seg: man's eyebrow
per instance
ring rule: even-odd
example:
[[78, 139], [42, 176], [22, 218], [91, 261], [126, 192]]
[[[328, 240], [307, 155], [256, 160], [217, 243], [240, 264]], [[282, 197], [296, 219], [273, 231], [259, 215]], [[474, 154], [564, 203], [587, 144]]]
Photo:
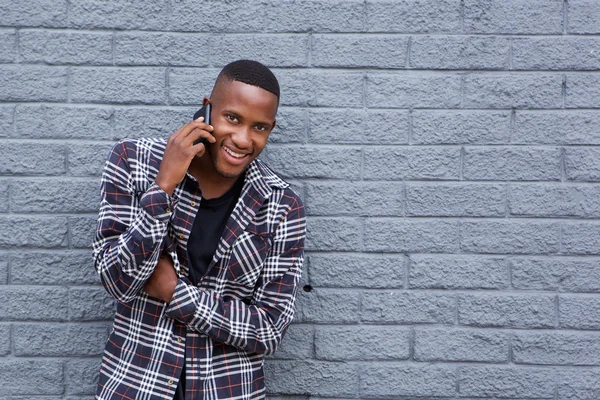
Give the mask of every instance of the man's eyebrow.
[[[228, 109], [224, 109], [226, 110], [223, 110], [223, 113], [231, 114], [239, 119], [243, 119], [243, 118], [240, 114], [233, 110]], [[263, 125], [268, 127], [272, 125], [272, 123], [265, 121], [254, 121], [254, 124], [257, 125]]]

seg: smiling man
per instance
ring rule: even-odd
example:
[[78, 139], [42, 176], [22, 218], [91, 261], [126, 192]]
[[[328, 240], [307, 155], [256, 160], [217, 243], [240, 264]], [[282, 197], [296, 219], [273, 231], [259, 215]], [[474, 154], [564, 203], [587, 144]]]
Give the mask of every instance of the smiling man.
[[[289, 186], [257, 158], [266, 145], [269, 135], [275, 126], [279, 97], [279, 84], [269, 68], [255, 61], [241, 60], [227, 65], [219, 74], [210, 97], [203, 100], [212, 106], [210, 126], [200, 118], [184, 125], [166, 141], [158, 139], [122, 140], [111, 151], [102, 177], [101, 206], [93, 249], [95, 266], [107, 291], [117, 300], [114, 328], [106, 344], [96, 397], [104, 399], [264, 399], [263, 356], [275, 352], [292, 318], [301, 273], [306, 225], [302, 203]], [[202, 138], [208, 141], [206, 145], [197, 141]]]

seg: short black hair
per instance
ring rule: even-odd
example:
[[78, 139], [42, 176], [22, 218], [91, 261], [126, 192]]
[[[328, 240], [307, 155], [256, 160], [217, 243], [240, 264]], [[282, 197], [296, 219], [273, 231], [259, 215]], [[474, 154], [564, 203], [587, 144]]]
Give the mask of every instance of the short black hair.
[[243, 59], [232, 62], [226, 65], [219, 74], [217, 81], [224, 80], [228, 82], [237, 81], [262, 88], [276, 95], [279, 101], [280, 95], [280, 87], [277, 79], [269, 68], [257, 61]]

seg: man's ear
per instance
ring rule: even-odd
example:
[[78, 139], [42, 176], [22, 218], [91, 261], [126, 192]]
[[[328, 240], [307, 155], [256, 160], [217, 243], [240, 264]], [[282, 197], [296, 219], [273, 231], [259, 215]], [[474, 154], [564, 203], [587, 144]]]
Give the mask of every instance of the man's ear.
[[205, 96], [203, 99], [203, 101], [202, 105], [204, 106], [209, 103], [210, 103], [210, 99], [209, 98]]
[[276, 124], [276, 118], [273, 122], [271, 129], [271, 131], [275, 128]]

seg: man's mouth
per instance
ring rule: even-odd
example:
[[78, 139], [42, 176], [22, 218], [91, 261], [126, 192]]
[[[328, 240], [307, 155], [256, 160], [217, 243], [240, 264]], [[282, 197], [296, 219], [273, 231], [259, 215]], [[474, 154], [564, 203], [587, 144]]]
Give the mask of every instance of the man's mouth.
[[225, 151], [226, 152], [233, 157], [239, 159], [241, 159], [247, 156], [248, 154], [239, 153], [235, 152], [227, 147], [225, 146], [223, 146], [223, 147]]

